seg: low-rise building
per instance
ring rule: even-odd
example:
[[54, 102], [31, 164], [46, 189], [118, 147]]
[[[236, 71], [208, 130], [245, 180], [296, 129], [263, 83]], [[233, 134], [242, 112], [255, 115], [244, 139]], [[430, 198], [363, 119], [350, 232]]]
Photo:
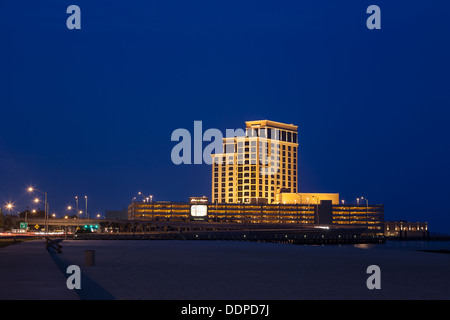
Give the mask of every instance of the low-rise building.
[[384, 221], [384, 233], [386, 237], [395, 238], [427, 238], [429, 234], [428, 231], [428, 224], [425, 222], [409, 222], [402, 220], [398, 221]]
[[317, 204], [309, 203], [274, 204], [260, 203], [217, 203], [191, 201], [198, 198], [191, 198], [190, 202], [183, 203], [165, 202], [146, 203], [133, 201], [128, 208], [128, 215], [130, 220], [145, 220], [177, 222], [195, 220], [200, 220], [233, 224], [275, 224], [324, 225], [336, 225], [348, 227], [365, 228], [372, 234], [383, 235], [384, 205], [373, 205], [369, 206], [363, 205], [334, 205], [331, 200], [322, 200]]

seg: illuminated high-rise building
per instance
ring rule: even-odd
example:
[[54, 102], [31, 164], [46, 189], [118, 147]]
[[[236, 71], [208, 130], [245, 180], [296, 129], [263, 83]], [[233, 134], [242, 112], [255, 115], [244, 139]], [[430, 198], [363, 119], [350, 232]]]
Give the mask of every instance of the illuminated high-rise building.
[[212, 186], [211, 203], [271, 203], [275, 201], [277, 192], [297, 193], [298, 186], [297, 169], [298, 149], [297, 126], [268, 120], [247, 121], [245, 134], [241, 136], [227, 137], [223, 139], [223, 149], [222, 153], [212, 155]]

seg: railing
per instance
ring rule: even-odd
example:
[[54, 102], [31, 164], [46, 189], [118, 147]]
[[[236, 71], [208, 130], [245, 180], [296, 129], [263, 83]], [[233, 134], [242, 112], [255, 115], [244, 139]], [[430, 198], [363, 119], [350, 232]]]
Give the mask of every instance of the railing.
[[53, 249], [58, 253], [62, 253], [62, 245], [59, 244], [57, 240], [53, 240], [48, 237], [46, 237], [46, 248], [49, 252], [51, 250], [49, 249]]

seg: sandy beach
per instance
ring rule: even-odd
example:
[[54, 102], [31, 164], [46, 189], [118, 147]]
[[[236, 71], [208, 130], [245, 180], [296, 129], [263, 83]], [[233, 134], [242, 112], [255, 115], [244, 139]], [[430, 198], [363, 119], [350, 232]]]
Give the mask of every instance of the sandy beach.
[[[219, 241], [91, 241], [64, 240], [62, 254], [53, 255], [61, 270], [72, 264], [80, 266], [82, 273], [82, 288], [79, 292], [82, 299], [217, 299], [290, 300], [325, 299], [450, 299], [450, 255], [412, 250], [407, 248], [359, 246], [308, 246], [270, 243]], [[369, 290], [365, 283], [369, 276], [366, 272], [369, 265], [378, 265], [381, 271], [381, 289]], [[84, 250], [95, 250], [95, 266], [84, 267]]]

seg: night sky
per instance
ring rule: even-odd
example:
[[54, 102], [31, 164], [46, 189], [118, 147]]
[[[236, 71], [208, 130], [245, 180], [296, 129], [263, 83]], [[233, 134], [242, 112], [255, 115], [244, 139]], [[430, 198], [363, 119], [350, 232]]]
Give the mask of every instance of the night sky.
[[[209, 165], [174, 165], [171, 160], [171, 133], [178, 128], [193, 130], [194, 121], [202, 121], [204, 130], [214, 128], [222, 130], [244, 128], [245, 121], [266, 119], [299, 125], [299, 191], [304, 192], [338, 192], [347, 202], [364, 195], [372, 203], [384, 203], [386, 220], [428, 221], [432, 232], [450, 233], [449, 187], [450, 45], [450, 3], [446, 1], [334, 1], [312, 0], [290, 1], [198, 1], [0, 0], [0, 99], [1, 115], [0, 138], [0, 201], [2, 206], [12, 200], [17, 211], [35, 207], [26, 189], [29, 184], [49, 193], [50, 211], [64, 216], [68, 204], [75, 205], [74, 196], [89, 196], [88, 207], [90, 214], [124, 208], [139, 191], [158, 200], [187, 201], [189, 196], [211, 196], [211, 169]], [[366, 28], [367, 7], [373, 3], [381, 7], [381, 31]], [[68, 30], [66, 8], [73, 3], [81, 8], [81, 30]]]

